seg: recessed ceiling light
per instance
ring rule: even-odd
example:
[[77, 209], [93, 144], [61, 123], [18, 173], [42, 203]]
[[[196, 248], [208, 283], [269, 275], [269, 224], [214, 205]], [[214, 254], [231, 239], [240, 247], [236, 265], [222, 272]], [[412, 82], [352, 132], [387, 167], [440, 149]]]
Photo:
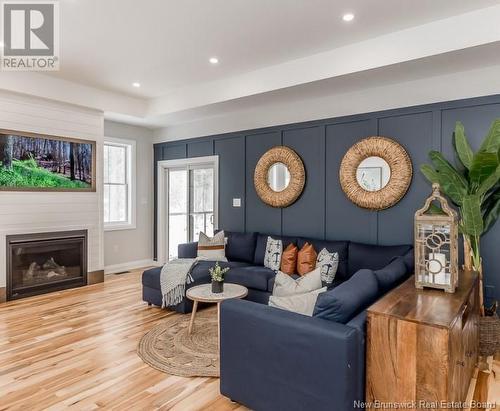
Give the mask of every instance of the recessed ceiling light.
[[216, 65], [214, 64], [218, 64], [219, 60], [217, 57], [211, 57], [209, 60], [210, 63]]
[[142, 85], [138, 82], [134, 82], [133, 81], [132, 86], [136, 88], [140, 88], [141, 86]]
[[347, 13], [343, 15], [342, 19], [347, 22], [349, 22], [353, 20], [354, 18], [354, 14], [352, 13]]

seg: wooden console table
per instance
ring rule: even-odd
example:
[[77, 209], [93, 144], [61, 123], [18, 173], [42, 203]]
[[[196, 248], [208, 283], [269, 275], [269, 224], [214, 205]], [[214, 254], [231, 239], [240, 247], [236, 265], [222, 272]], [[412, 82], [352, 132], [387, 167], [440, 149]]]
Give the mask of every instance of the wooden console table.
[[368, 309], [367, 332], [367, 360], [366, 399], [367, 403], [378, 401], [385, 403], [416, 403], [418, 407], [425, 403], [428, 409], [439, 409], [441, 401], [454, 402], [465, 401], [468, 388], [478, 357], [479, 293], [478, 278], [475, 272], [461, 271], [459, 275], [459, 285], [455, 293], [451, 294], [432, 289], [416, 290], [412, 277], [378, 301]]

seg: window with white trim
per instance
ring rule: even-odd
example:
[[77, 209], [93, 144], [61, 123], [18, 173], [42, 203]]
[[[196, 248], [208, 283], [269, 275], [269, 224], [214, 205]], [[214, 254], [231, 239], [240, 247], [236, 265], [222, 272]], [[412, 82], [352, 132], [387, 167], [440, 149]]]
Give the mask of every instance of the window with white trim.
[[135, 228], [135, 141], [129, 140], [106, 138], [104, 144], [104, 174], [103, 178], [104, 182], [104, 226], [106, 230], [128, 229]]

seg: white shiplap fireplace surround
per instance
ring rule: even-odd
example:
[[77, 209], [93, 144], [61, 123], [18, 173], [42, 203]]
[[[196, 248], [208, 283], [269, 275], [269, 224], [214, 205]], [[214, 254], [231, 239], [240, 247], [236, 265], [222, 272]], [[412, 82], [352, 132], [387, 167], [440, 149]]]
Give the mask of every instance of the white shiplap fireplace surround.
[[0, 128], [4, 129], [90, 140], [96, 141], [97, 152], [96, 159], [97, 192], [18, 192], [0, 191], [0, 289], [6, 287], [6, 235], [76, 230], [88, 230], [88, 272], [104, 270], [103, 245], [102, 201], [102, 152], [104, 119], [103, 112], [28, 96], [0, 91]]

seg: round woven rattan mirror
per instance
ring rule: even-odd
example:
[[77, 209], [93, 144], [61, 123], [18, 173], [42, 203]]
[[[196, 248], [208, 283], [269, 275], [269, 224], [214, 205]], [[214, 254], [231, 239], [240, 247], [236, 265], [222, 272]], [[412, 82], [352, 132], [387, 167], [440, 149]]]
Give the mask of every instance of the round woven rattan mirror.
[[374, 136], [363, 139], [351, 147], [344, 156], [340, 168], [340, 183], [345, 194], [353, 203], [363, 208], [374, 210], [381, 210], [391, 207], [401, 200], [409, 188], [412, 177], [412, 165], [409, 155], [403, 147], [393, 140], [385, 137]]
[[281, 208], [286, 207], [295, 202], [302, 193], [305, 183], [305, 171], [303, 163], [301, 159], [297, 153], [288, 147], [284, 146], [278, 146], [267, 151], [259, 160], [256, 166], [254, 174], [254, 183], [256, 191], [263, 202], [273, 207]]

